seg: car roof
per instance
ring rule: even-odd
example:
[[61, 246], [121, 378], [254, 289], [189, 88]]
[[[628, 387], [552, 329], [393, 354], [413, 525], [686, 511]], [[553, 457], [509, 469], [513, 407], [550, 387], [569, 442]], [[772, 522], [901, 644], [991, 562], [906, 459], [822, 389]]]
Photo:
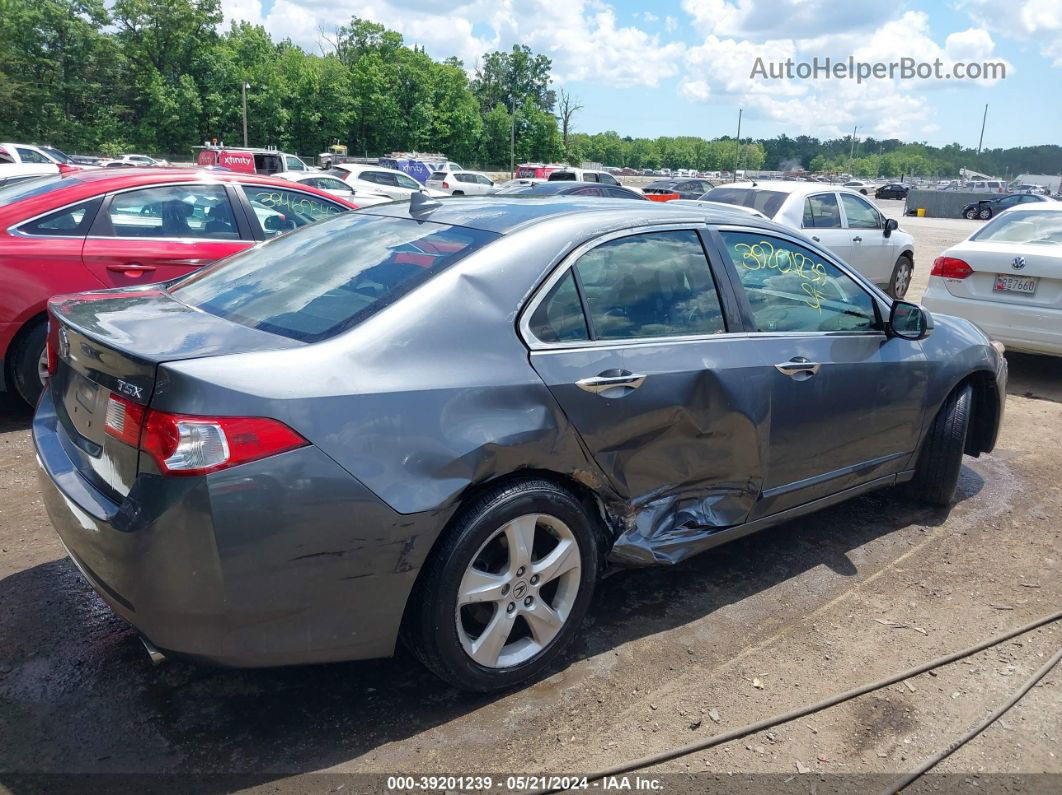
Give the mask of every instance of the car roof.
[[713, 190], [732, 188], [751, 190], [767, 190], [796, 195], [807, 195], [829, 191], [836, 191], [861, 196], [859, 192], [840, 185], [831, 185], [827, 183], [792, 182], [777, 180], [758, 180], [749, 182], [728, 183], [714, 186]]
[[357, 174], [367, 170], [381, 171], [396, 174], [401, 174], [408, 177], [410, 175], [400, 170], [380, 165], [353, 163], [336, 164], [333, 168], [339, 168], [350, 172], [353, 174]]
[[[525, 193], [518, 195], [495, 195], [479, 197], [445, 197], [437, 200], [438, 206], [417, 215], [418, 219], [444, 224], [467, 227], [504, 234], [574, 214], [584, 214], [595, 217], [597, 227], [630, 228], [659, 224], [684, 223], [733, 223], [784, 232], [788, 228], [768, 220], [754, 217], [745, 212], [721, 208], [673, 207], [666, 203], [595, 197]], [[410, 217], [411, 206], [403, 202], [369, 207], [359, 212], [394, 217]]]

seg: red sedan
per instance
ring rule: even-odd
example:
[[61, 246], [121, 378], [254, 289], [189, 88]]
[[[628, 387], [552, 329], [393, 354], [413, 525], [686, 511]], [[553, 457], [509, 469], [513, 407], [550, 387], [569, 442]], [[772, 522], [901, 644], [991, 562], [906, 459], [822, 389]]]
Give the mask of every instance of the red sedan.
[[169, 280], [276, 235], [330, 215], [358, 208], [355, 204], [307, 185], [276, 178], [201, 170], [153, 169], [95, 170], [30, 180], [0, 190], [0, 388], [13, 389], [32, 404], [40, 394], [45, 367], [46, 300], [56, 294]]

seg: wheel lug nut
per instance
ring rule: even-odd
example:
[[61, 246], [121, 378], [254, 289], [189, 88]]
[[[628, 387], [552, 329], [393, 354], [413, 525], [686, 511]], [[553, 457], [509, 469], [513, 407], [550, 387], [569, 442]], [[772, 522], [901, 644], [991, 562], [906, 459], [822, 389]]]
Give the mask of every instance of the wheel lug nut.
[[525, 598], [524, 603], [525, 606], [531, 606], [533, 603], [533, 597], [529, 596]]
[[530, 583], [533, 585], [537, 584], [539, 580], [539, 576], [537, 575], [533, 575], [530, 579]]
[[518, 576], [522, 576], [525, 571], [525, 567], [521, 567], [517, 570], [516, 575]]
[[510, 588], [509, 584], [505, 584], [502, 588], [501, 593], [503, 596], [509, 593]]
[[507, 607], [507, 611], [508, 613], [512, 613], [516, 608], [516, 604], [512, 602], [510, 602]]

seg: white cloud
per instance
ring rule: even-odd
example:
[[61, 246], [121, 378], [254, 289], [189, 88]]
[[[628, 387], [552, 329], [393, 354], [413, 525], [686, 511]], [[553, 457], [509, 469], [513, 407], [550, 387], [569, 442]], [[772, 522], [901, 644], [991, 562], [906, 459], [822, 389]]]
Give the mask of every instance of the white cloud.
[[[651, 12], [647, 11], [641, 14], [641, 18], [644, 22], [649, 23], [656, 23], [660, 18], [656, 15]], [[636, 12], [635, 14], [636, 18], [638, 15]]]
[[1053, 66], [1062, 67], [1062, 0], [1011, 0], [1004, 5], [986, 0], [958, 0], [958, 6], [967, 12], [976, 23], [1005, 37], [1036, 42], [1044, 56], [1052, 60]]
[[682, 0], [682, 7], [690, 15], [697, 30], [705, 35], [713, 34], [760, 40], [790, 38], [807, 38], [840, 31], [848, 32], [871, 29], [893, 16], [893, 5], [885, 2], [838, 2], [834, 0]]

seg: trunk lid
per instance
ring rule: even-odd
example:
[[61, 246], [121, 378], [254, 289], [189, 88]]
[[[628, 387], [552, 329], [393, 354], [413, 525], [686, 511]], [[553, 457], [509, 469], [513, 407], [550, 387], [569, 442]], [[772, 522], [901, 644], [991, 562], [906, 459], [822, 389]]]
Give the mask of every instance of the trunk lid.
[[157, 365], [168, 361], [300, 346], [298, 341], [245, 327], [180, 303], [156, 285], [141, 288], [104, 291], [57, 297], [49, 301], [50, 344], [56, 347], [56, 365], [48, 385], [61, 424], [61, 441], [83, 477], [109, 497], [119, 502], [129, 491], [138, 473], [139, 450], [105, 431], [108, 405], [113, 394], [144, 407], [150, 403], [155, 387]]
[[[1024, 245], [1003, 241], [969, 241], [945, 254], [964, 260], [974, 272], [964, 279], [945, 279], [944, 283], [949, 293], [956, 297], [991, 301], [1000, 303], [1039, 307], [1062, 308], [1062, 245]], [[1036, 279], [1033, 293], [994, 290], [998, 276], [1010, 277], [1020, 280]]]

